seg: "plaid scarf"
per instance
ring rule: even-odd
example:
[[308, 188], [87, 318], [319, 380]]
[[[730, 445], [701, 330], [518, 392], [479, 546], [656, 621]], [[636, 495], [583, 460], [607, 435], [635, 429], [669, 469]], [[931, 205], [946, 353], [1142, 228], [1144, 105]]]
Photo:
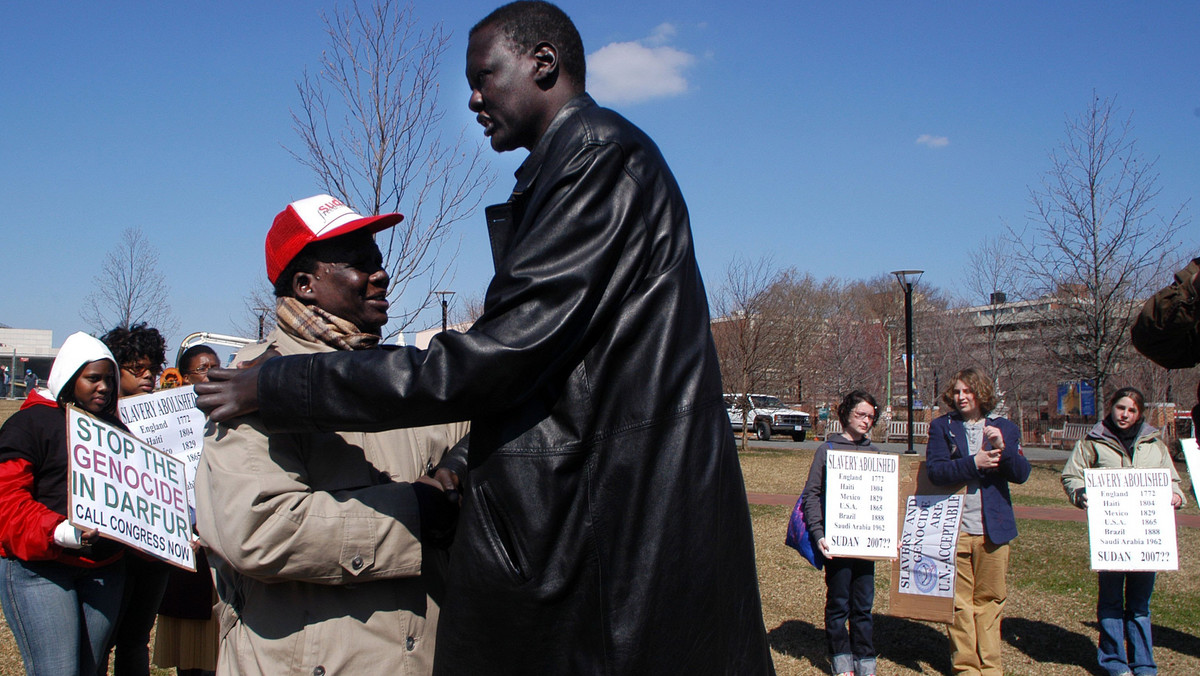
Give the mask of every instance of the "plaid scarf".
[[324, 344], [339, 350], [353, 350], [370, 349], [379, 345], [380, 335], [359, 332], [355, 325], [316, 306], [307, 305], [292, 297], [282, 297], [277, 300], [277, 319], [279, 327], [286, 332], [300, 339]]

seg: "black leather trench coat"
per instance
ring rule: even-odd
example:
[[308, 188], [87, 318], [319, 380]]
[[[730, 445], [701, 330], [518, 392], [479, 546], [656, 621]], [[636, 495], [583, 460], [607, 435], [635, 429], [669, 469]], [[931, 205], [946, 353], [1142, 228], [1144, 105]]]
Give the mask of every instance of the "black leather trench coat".
[[283, 358], [266, 363], [259, 378], [262, 415], [272, 429], [365, 429], [428, 424], [469, 416], [472, 422], [469, 475], [438, 633], [435, 674], [764, 674], [773, 672], [762, 621], [748, 506], [722, 392], [703, 285], [696, 265], [686, 204], [654, 142], [616, 113], [598, 107], [585, 93], [565, 105], [520, 170], [510, 201], [486, 210], [496, 270], [486, 296], [484, 314], [468, 332], [439, 334], [425, 351], [406, 348]]

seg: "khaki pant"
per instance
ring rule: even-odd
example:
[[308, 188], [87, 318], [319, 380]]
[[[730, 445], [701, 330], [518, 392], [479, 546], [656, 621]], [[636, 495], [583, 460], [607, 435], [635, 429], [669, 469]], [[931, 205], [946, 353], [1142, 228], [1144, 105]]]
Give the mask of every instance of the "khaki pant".
[[957, 550], [954, 622], [948, 629], [952, 652], [951, 658], [954, 674], [989, 675], [1002, 676], [1001, 657], [1001, 614], [1007, 597], [1006, 577], [1009, 555], [1009, 545], [996, 545], [986, 540], [986, 536], [960, 533]]

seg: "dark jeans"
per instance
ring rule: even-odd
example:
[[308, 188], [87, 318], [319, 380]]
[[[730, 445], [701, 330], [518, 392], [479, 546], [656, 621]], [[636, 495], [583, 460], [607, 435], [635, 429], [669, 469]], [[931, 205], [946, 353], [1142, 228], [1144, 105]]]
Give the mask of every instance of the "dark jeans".
[[1098, 660], [1103, 668], [1111, 675], [1131, 673], [1141, 676], [1158, 673], [1152, 651], [1151, 622], [1149, 605], [1155, 581], [1155, 572], [1128, 572], [1100, 571], [1098, 575], [1098, 602], [1097, 613], [1099, 624]]
[[126, 587], [120, 616], [112, 640], [113, 648], [114, 672], [115, 676], [149, 676], [149, 639], [166, 586], [170, 568], [169, 564], [145, 559], [131, 552], [124, 557], [126, 562]]
[[830, 558], [825, 563], [827, 594], [825, 610], [825, 629], [827, 645], [835, 673], [854, 672], [861, 674], [874, 673], [875, 659], [876, 654], [873, 645], [872, 609], [874, 596], [874, 561], [852, 558]]

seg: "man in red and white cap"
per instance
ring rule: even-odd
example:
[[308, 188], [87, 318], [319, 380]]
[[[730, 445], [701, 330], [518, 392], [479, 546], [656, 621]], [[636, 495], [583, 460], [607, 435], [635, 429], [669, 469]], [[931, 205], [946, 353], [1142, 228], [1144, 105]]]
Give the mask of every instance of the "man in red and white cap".
[[[209, 426], [197, 475], [197, 527], [218, 572], [218, 592], [226, 604], [217, 670], [221, 673], [431, 673], [439, 600], [430, 591], [440, 588], [447, 546], [458, 508], [429, 476], [435, 467], [465, 469], [467, 422], [368, 433], [350, 432], [270, 433], [256, 414]], [[264, 342], [241, 350], [235, 360], [254, 360], [270, 349], [282, 355], [376, 351], [387, 316], [388, 275], [373, 234], [402, 221], [400, 213], [363, 218], [334, 197], [319, 195], [292, 203], [275, 218], [265, 243], [267, 274], [277, 297], [277, 327]]]

